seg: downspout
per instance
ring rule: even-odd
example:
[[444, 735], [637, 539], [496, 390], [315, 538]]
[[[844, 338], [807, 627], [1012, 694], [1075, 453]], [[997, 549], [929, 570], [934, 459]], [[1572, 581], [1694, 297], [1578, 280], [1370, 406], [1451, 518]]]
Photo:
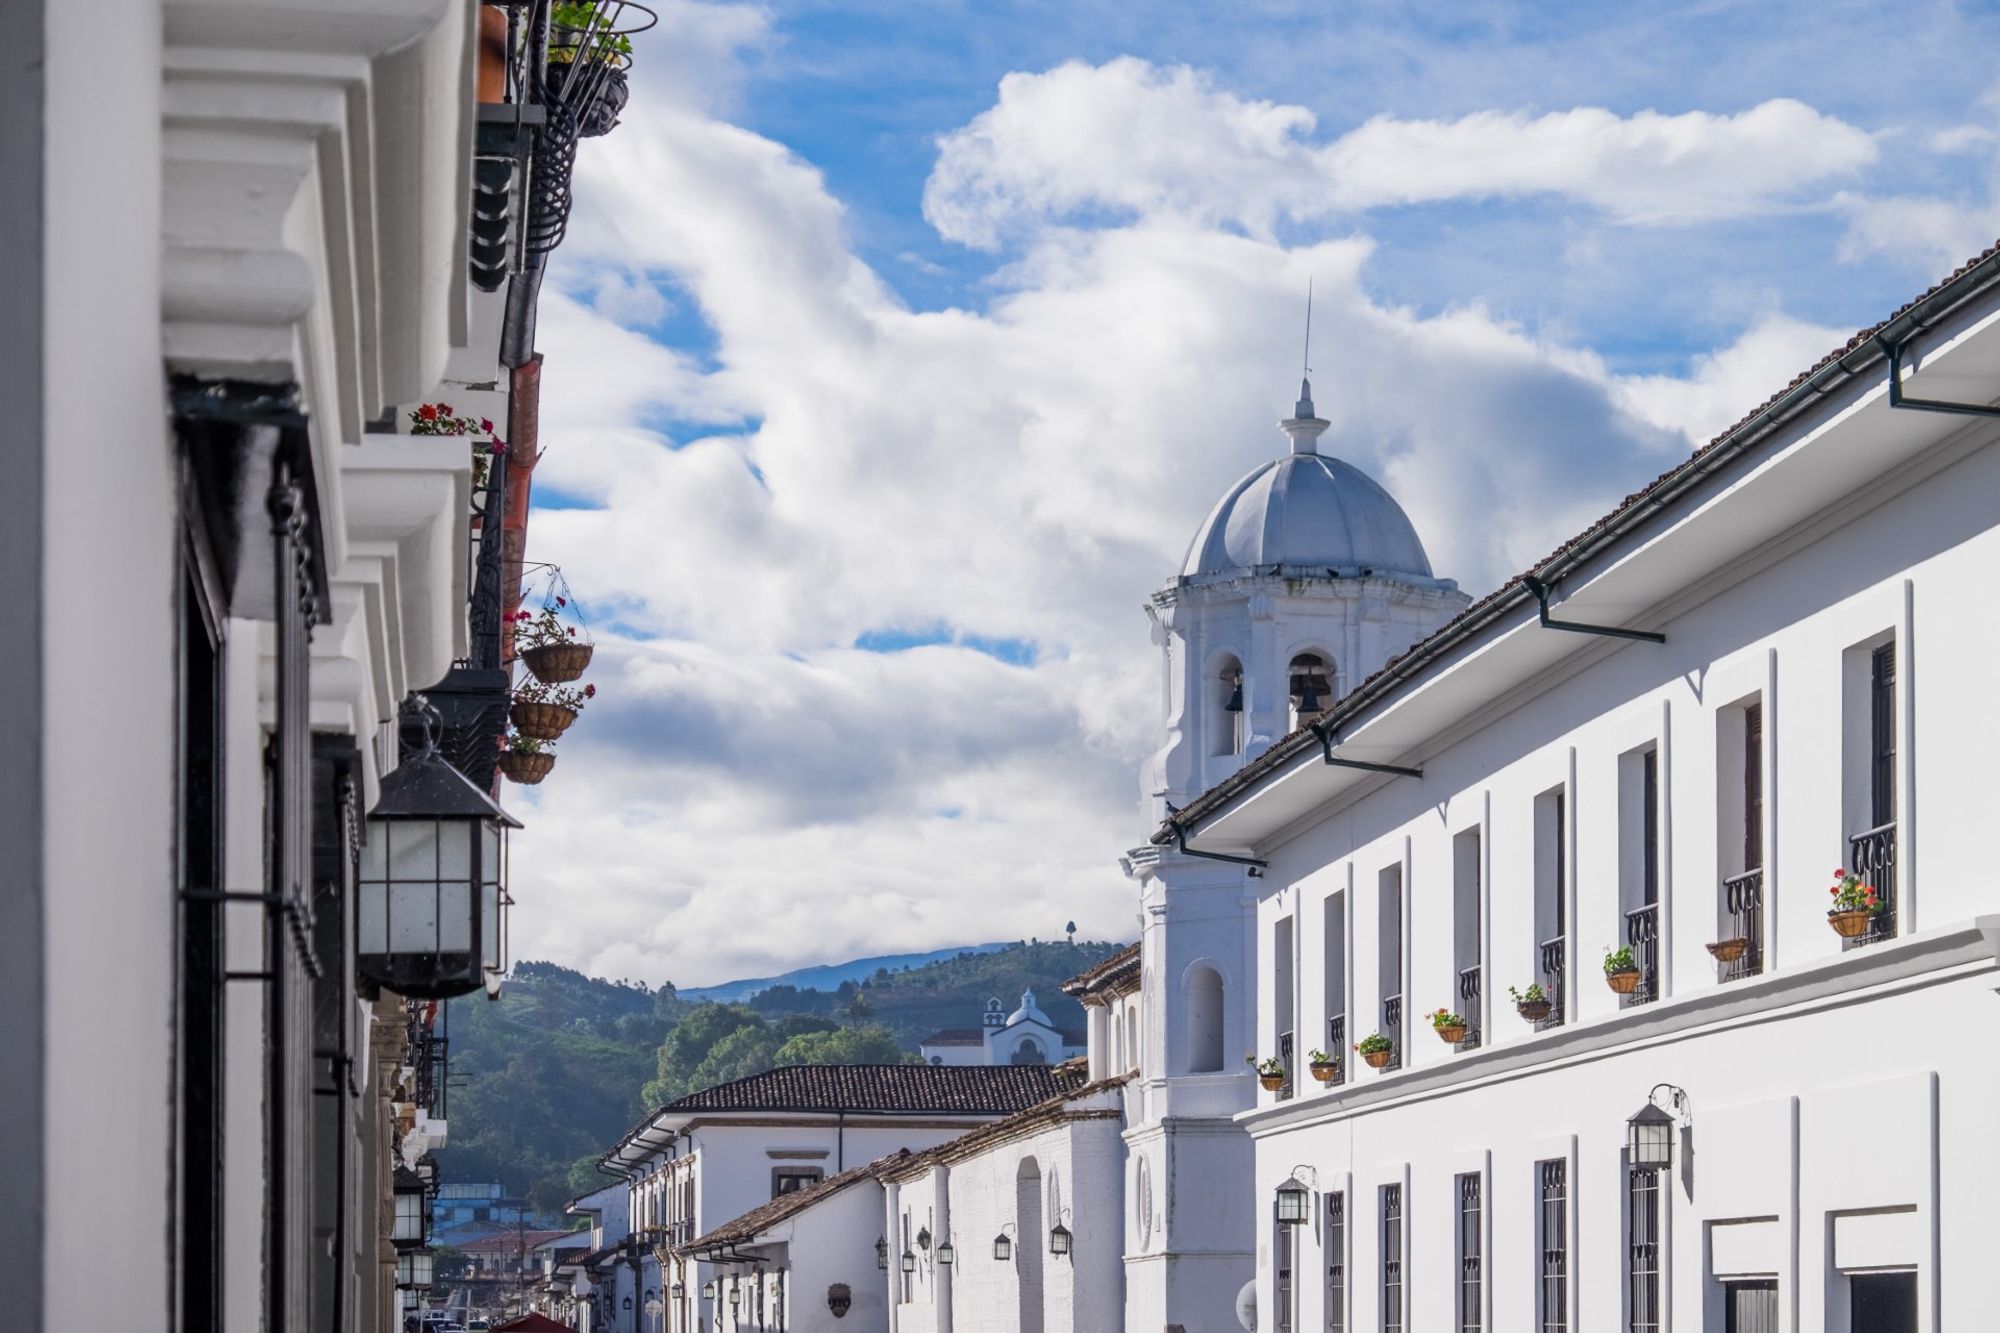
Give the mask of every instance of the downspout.
[[844, 1170], [844, 1120], [845, 1112], [843, 1108], [837, 1112], [836, 1175]]
[[1379, 773], [1420, 778], [1424, 775], [1421, 768], [1382, 764], [1338, 757], [1334, 752], [1336, 743], [1331, 728], [1319, 722], [1307, 723], [1308, 728], [1319, 741], [1323, 751], [1323, 761], [1326, 765]]
[[1268, 862], [1263, 860], [1226, 854], [1209, 852], [1189, 847], [1187, 843], [1187, 830], [1176, 823], [1171, 825], [1177, 841], [1177, 849], [1180, 853], [1192, 857], [1245, 866], [1260, 870], [1267, 867]]
[[532, 472], [539, 458], [539, 400], [542, 359], [538, 352], [524, 364], [511, 370], [509, 382], [507, 457], [508, 484], [502, 506], [503, 567], [501, 664], [513, 661], [513, 614], [519, 609], [532, 485]]

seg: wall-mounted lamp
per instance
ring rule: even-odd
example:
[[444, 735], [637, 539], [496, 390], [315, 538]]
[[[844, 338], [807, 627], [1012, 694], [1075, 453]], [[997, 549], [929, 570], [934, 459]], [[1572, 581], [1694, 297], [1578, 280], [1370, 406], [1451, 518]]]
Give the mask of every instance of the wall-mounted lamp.
[[[1671, 1167], [1674, 1140], [1684, 1118], [1692, 1120], [1686, 1093], [1675, 1085], [1662, 1083], [1653, 1088], [1645, 1105], [1628, 1120], [1628, 1161], [1631, 1168], [1665, 1170]], [[1669, 1110], [1659, 1104], [1664, 1092]]]
[[996, 1261], [1007, 1262], [1012, 1259], [1013, 1241], [1008, 1233], [1014, 1231], [1014, 1224], [1005, 1222], [993, 1242], [993, 1256]]

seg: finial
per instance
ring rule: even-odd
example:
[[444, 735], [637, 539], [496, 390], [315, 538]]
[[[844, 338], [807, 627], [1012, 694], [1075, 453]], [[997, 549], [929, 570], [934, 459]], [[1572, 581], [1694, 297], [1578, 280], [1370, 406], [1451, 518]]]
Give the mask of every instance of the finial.
[[1310, 351], [1313, 279], [1309, 276], [1300, 392], [1293, 417], [1279, 424], [1291, 438], [1294, 453], [1317, 454], [1317, 439], [1331, 424], [1318, 417], [1312, 400], [1310, 382]]

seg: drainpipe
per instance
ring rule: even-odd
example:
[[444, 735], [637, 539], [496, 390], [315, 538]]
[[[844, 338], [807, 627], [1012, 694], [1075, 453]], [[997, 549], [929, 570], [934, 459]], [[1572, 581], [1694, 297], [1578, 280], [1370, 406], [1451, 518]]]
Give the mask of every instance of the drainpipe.
[[[938, 1263], [935, 1258], [938, 1247], [952, 1238], [950, 1195], [950, 1166], [941, 1164], [933, 1169], [933, 1192], [936, 1226], [931, 1254], [936, 1286], [934, 1296], [936, 1304], [936, 1333], [954, 1333], [953, 1308], [955, 1265]], [[953, 1240], [955, 1258], [957, 1246]]]
[[533, 471], [539, 457], [539, 404], [541, 357], [539, 353], [510, 372], [507, 449], [507, 485], [501, 518], [503, 539], [502, 663], [512, 662], [513, 654], [512, 616], [519, 609]]

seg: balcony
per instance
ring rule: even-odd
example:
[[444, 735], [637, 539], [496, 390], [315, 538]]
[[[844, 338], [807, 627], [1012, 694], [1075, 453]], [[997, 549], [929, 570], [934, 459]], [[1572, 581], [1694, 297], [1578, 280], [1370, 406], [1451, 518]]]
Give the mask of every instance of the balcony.
[[1391, 1053], [1389, 1061], [1383, 1068], [1385, 1072], [1402, 1068], [1403, 1058], [1403, 996], [1397, 995], [1384, 998], [1382, 1002], [1382, 1032], [1391, 1042]]
[[1566, 945], [1564, 939], [1557, 938], [1542, 942], [1540, 949], [1540, 961], [1543, 987], [1551, 1004], [1549, 1015], [1535, 1024], [1536, 1031], [1548, 1030], [1564, 1023], [1566, 999], [1565, 977], [1566, 969]]
[[[1740, 949], [1731, 948], [1718, 953], [1718, 980], [1725, 983], [1761, 973], [1763, 969], [1762, 947], [1763, 933], [1763, 872], [1761, 867], [1724, 879], [1722, 886], [1726, 922], [1722, 944], [1733, 945], [1740, 941]], [[1723, 953], [1734, 953], [1734, 957], [1725, 957]]]
[[1459, 1051], [1475, 1050], [1482, 1044], [1479, 1020], [1481, 1012], [1482, 981], [1481, 968], [1476, 964], [1458, 972], [1458, 1013], [1466, 1022], [1466, 1035], [1454, 1048]]
[[1622, 997], [1621, 1006], [1627, 1008], [1652, 1002], [1659, 997], [1658, 946], [1658, 904], [1649, 904], [1625, 913], [1625, 939], [1640, 973], [1638, 985], [1632, 992]]
[[1328, 1021], [1328, 1039], [1326, 1049], [1336, 1060], [1335, 1072], [1328, 1086], [1337, 1086], [1346, 1083], [1349, 1057], [1346, 1015], [1331, 1016]]
[[1861, 834], [1850, 836], [1848, 866], [1854, 874], [1876, 889], [1883, 909], [1873, 917], [1868, 930], [1864, 935], [1844, 941], [1843, 948], [1849, 950], [1894, 938], [1898, 932], [1898, 910], [1896, 886], [1896, 825], [1890, 822]]

